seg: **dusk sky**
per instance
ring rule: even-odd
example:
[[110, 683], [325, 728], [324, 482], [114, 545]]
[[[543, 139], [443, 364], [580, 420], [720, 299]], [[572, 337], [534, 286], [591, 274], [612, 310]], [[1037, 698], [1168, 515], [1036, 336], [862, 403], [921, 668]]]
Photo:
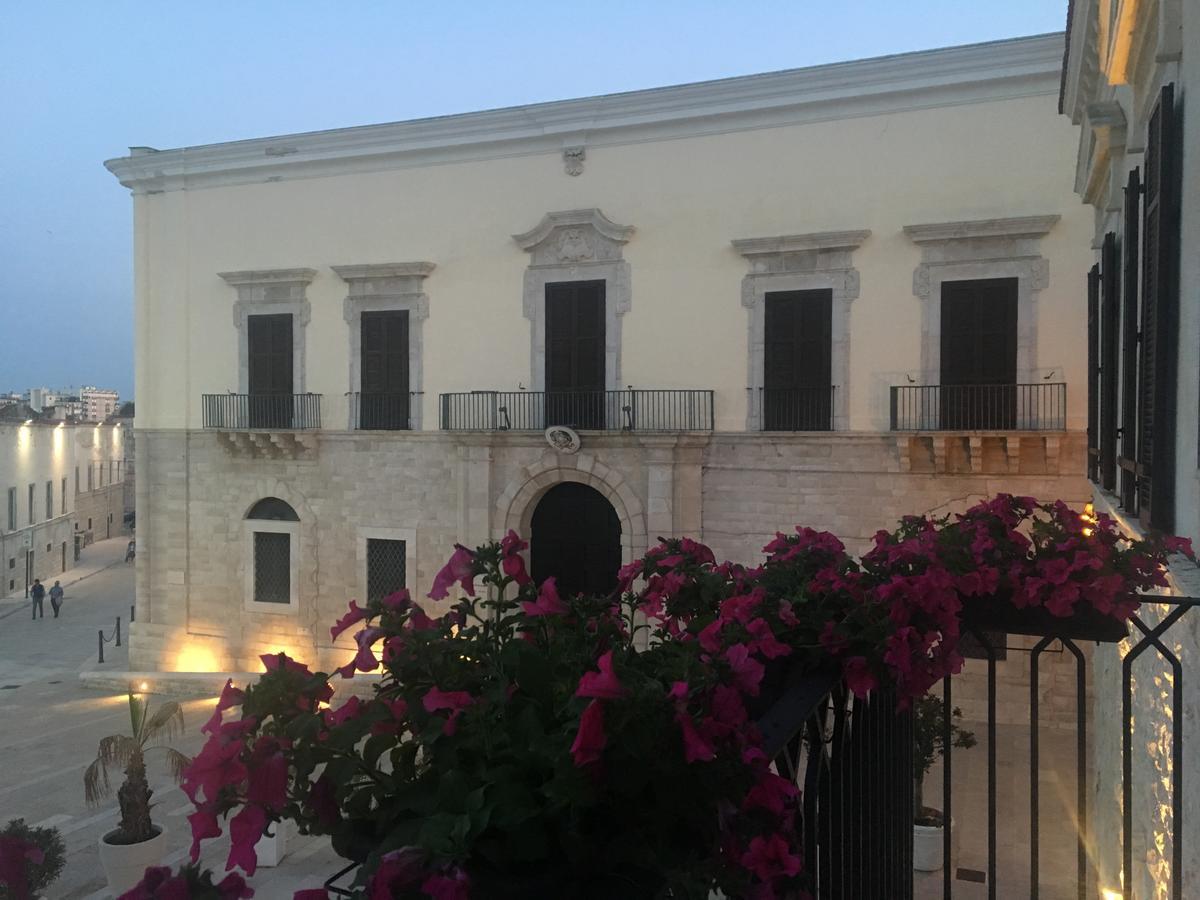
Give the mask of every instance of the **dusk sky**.
[[1068, 0], [1016, 0], [994, 5], [950, 0], [877, 0], [761, 2], [526, 2], [199, 2], [0, 0], [0, 328], [6, 353], [0, 359], [0, 391], [96, 384], [115, 388], [128, 400], [133, 388], [131, 205], [128, 193], [101, 165], [135, 144], [159, 149], [406, 119], [644, 88], [1062, 30]]

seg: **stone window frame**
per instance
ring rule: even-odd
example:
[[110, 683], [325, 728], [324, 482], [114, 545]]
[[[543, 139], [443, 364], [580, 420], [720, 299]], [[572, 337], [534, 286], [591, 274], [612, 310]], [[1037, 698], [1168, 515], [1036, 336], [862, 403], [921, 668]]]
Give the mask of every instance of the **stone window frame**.
[[305, 394], [306, 368], [306, 327], [311, 317], [311, 305], [307, 298], [307, 287], [317, 275], [317, 270], [308, 268], [252, 270], [217, 273], [225, 282], [236, 289], [237, 299], [233, 306], [233, 321], [238, 334], [238, 393], [249, 394], [248, 319], [250, 315], [292, 314], [293, 331], [293, 394]]
[[1038, 380], [1038, 294], [1049, 286], [1049, 261], [1041, 254], [1040, 241], [1061, 218], [1055, 214], [913, 225], [905, 226], [903, 231], [921, 250], [922, 258], [913, 275], [913, 293], [921, 302], [921, 367], [919, 383], [935, 385], [940, 383], [941, 371], [941, 287], [944, 282], [1000, 278], [1017, 278], [1017, 383], [1029, 383]]
[[623, 257], [623, 248], [635, 231], [634, 227], [613, 223], [597, 208], [549, 212], [531, 231], [511, 236], [522, 249], [531, 255], [524, 275], [522, 307], [524, 316], [531, 321], [530, 390], [545, 391], [545, 286], [550, 283], [604, 280], [605, 284], [605, 390], [619, 390], [623, 388], [621, 375], [622, 317], [632, 308], [631, 268]]
[[[424, 290], [424, 281], [436, 268], [435, 263], [424, 261], [332, 266], [333, 271], [349, 286], [349, 292], [343, 301], [343, 317], [349, 328], [349, 348], [348, 393], [358, 392], [361, 386], [361, 319], [364, 312], [391, 311], [407, 311], [409, 340], [409, 390], [412, 397], [409, 406], [411, 430], [422, 430], [423, 394], [423, 322], [429, 317], [429, 296]], [[348, 428], [352, 428], [353, 409], [350, 408]]]
[[[245, 519], [243, 533], [243, 551], [246, 562], [245, 566], [244, 607], [246, 611], [261, 614], [298, 616], [300, 608], [299, 595], [300, 572], [299, 557], [300, 530], [301, 522], [257, 519]], [[260, 602], [255, 599], [255, 533], [286, 533], [289, 537], [289, 600], [287, 604]]]
[[860, 295], [860, 276], [852, 261], [853, 253], [871, 234], [870, 230], [860, 229], [732, 240], [733, 248], [746, 259], [750, 269], [741, 282], [741, 304], [750, 311], [748, 324], [747, 431], [762, 431], [762, 410], [758, 398], [764, 385], [766, 294], [774, 292], [827, 289], [832, 291], [831, 336], [831, 381], [834, 388], [832, 429], [836, 431], [847, 429], [849, 420], [850, 352], [850, 304]]
[[412, 528], [376, 527], [360, 527], [357, 531], [355, 546], [356, 573], [355, 578], [358, 583], [358, 597], [367, 598], [368, 579], [367, 564], [368, 559], [367, 548], [369, 539], [396, 540], [405, 541], [405, 588], [415, 597], [417, 577], [417, 530]]

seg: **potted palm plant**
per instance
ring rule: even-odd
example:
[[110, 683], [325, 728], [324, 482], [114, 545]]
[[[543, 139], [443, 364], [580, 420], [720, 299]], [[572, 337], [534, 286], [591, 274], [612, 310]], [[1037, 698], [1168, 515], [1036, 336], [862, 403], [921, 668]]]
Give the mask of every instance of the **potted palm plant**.
[[[918, 871], [937, 871], [943, 867], [943, 829], [946, 825], [944, 811], [923, 805], [923, 781], [937, 759], [946, 752], [944, 703], [940, 697], [926, 694], [913, 704], [914, 776], [914, 839], [913, 866]], [[974, 734], [961, 728], [955, 720], [962, 720], [961, 710], [956, 707], [951, 711], [950, 732], [952, 747], [971, 748], [977, 743]], [[953, 832], [953, 819], [948, 826]]]
[[110, 767], [123, 767], [125, 777], [117, 792], [120, 814], [119, 826], [99, 839], [99, 855], [112, 893], [119, 895], [138, 883], [147, 867], [157, 865], [165, 854], [166, 844], [165, 827], [152, 823], [150, 800], [153, 792], [148, 783], [145, 758], [148, 751], [159, 750], [163, 752], [168, 770], [177, 782], [191, 759], [166, 744], [185, 729], [181, 706], [175, 701], [164, 702], [152, 714], [146, 697], [131, 691], [128, 696], [131, 729], [129, 734], [109, 735], [99, 742], [96, 758], [84, 773], [85, 796], [89, 806], [95, 806], [111, 794]]

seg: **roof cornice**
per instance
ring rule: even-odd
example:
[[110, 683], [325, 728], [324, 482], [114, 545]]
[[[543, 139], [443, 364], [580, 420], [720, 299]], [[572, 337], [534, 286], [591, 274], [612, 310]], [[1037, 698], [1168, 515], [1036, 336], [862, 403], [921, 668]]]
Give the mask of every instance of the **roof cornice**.
[[439, 117], [159, 151], [141, 147], [104, 165], [134, 193], [151, 193], [548, 153], [559, 154], [565, 146], [601, 147], [983, 102], [1056, 93], [1062, 58], [1062, 34], [1050, 34], [668, 87]]

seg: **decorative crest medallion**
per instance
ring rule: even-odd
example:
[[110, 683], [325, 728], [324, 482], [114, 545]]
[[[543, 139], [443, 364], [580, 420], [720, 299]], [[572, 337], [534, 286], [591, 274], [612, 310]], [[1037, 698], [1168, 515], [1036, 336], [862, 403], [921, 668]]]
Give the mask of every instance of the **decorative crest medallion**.
[[544, 431], [547, 442], [552, 449], [559, 453], [574, 454], [581, 449], [581, 440], [577, 432], [568, 426], [551, 426]]

